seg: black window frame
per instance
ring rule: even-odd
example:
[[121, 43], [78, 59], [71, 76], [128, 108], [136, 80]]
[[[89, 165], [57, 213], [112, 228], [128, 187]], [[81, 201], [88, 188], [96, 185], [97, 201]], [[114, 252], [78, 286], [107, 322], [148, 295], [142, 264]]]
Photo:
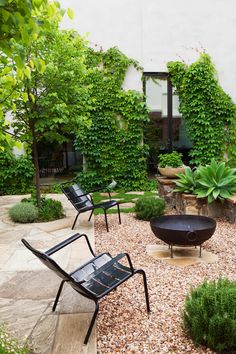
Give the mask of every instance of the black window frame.
[[143, 74], [143, 92], [145, 96], [146, 94], [146, 77], [153, 77], [167, 80], [167, 127], [168, 131], [167, 148], [167, 152], [169, 153], [173, 151], [173, 87], [171, 82], [169, 73], [167, 72], [152, 72], [144, 71]]

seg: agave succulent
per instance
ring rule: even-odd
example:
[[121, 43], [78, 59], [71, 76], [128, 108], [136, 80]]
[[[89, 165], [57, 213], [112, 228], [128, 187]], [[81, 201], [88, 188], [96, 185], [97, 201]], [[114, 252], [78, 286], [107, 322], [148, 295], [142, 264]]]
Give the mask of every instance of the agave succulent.
[[176, 188], [173, 190], [176, 192], [187, 193], [192, 194], [196, 194], [195, 191], [198, 185], [198, 171], [197, 169], [193, 170], [188, 166], [185, 167], [185, 172], [176, 174], [176, 175], [178, 178], [178, 179], [174, 181], [176, 185]]
[[207, 197], [208, 203], [210, 203], [217, 199], [223, 200], [233, 195], [236, 191], [236, 169], [225, 166], [225, 162], [218, 163], [215, 159], [212, 159], [210, 165], [202, 166], [198, 167], [197, 172], [198, 170], [198, 174], [197, 181], [198, 185], [196, 188], [195, 192], [199, 198]]

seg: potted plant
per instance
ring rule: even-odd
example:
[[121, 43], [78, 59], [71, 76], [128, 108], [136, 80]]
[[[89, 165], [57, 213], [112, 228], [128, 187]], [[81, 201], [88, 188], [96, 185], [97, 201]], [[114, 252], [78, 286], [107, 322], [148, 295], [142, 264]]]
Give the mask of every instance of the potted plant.
[[159, 156], [158, 171], [159, 169], [160, 174], [166, 177], [171, 178], [175, 178], [177, 173], [182, 173], [185, 171], [185, 167], [182, 161], [182, 153], [176, 152], [178, 151], [173, 151], [172, 153], [168, 153], [160, 155]]

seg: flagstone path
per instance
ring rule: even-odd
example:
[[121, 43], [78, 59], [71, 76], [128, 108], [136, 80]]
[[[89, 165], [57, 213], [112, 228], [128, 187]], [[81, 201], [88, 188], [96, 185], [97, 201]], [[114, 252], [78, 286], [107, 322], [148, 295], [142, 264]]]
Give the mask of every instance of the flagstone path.
[[[56, 312], [52, 313], [52, 305], [60, 283], [60, 279], [50, 271], [25, 248], [21, 241], [23, 237], [35, 247], [41, 250], [45, 250], [78, 232], [87, 234], [94, 247], [94, 233], [93, 222], [89, 222], [87, 213], [82, 214], [75, 230], [71, 230], [71, 225], [76, 214], [74, 209], [64, 196], [56, 194], [49, 196], [62, 202], [67, 216], [56, 221], [46, 223], [18, 224], [12, 222], [7, 215], [10, 207], [21, 200], [24, 196], [0, 196], [0, 324], [4, 324], [13, 336], [24, 342], [28, 342], [32, 346], [34, 354], [63, 354], [96, 353], [96, 340], [94, 331], [87, 346], [83, 346], [83, 341], [93, 310], [93, 305], [89, 300], [85, 300], [68, 286], [64, 289]], [[78, 240], [57, 253], [54, 258], [60, 265], [68, 270], [72, 270], [89, 258], [89, 253], [84, 240]]]

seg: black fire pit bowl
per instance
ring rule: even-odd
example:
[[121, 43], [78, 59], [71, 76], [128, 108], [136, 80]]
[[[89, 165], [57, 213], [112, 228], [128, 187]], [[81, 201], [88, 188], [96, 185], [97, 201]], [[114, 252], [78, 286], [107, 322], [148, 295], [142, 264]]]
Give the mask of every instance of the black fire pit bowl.
[[156, 237], [160, 239], [169, 245], [171, 249], [171, 257], [173, 257], [173, 252], [172, 245], [191, 246], [200, 246], [200, 258], [201, 256], [201, 247], [202, 243], [209, 239], [214, 233], [216, 228], [216, 221], [213, 219], [208, 217], [195, 215], [166, 215], [159, 217], [153, 217], [150, 221], [150, 225], [152, 230]]

